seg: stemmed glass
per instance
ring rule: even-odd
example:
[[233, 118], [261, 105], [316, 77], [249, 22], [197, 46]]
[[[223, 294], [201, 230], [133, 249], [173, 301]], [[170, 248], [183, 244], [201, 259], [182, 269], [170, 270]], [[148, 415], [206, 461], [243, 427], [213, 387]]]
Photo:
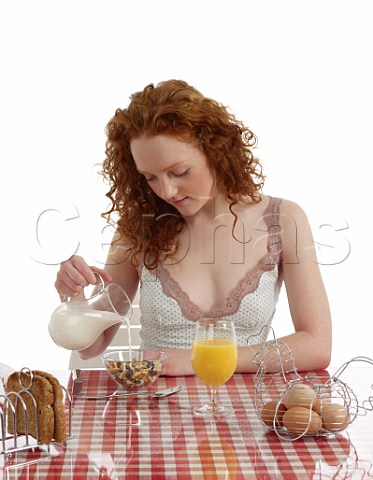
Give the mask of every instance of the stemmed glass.
[[217, 388], [226, 383], [233, 374], [237, 365], [237, 347], [234, 323], [230, 320], [222, 318], [206, 318], [196, 322], [196, 327], [195, 338], [192, 347], [192, 364], [194, 371], [201, 381], [210, 387], [211, 391], [209, 402], [193, 410], [195, 414], [202, 415], [208, 417], [219, 415], [224, 415], [230, 413], [229, 409], [217, 401]]

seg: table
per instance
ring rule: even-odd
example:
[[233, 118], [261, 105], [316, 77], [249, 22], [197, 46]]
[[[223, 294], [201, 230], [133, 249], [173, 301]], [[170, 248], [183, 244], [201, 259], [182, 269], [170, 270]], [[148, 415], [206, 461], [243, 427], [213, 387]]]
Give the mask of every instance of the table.
[[[253, 374], [234, 375], [227, 384], [219, 389], [221, 401], [234, 408], [234, 414], [226, 419], [206, 421], [192, 414], [192, 408], [203, 402], [209, 393], [207, 389], [196, 377], [160, 377], [155, 384], [157, 389], [180, 384], [185, 385], [186, 389], [174, 396], [160, 400], [144, 397], [107, 401], [86, 401], [84, 396], [111, 393], [115, 390], [115, 385], [104, 370], [88, 371], [82, 371], [83, 385], [81, 392], [74, 398], [72, 406], [72, 436], [66, 447], [55, 445], [47, 452], [38, 448], [34, 451], [20, 452], [10, 458], [0, 455], [0, 479], [120, 479], [124, 478], [175, 479], [289, 479], [293, 480], [314, 479], [373, 479], [373, 413], [369, 411], [365, 417], [358, 417], [346, 431], [332, 438], [303, 438], [293, 442], [281, 439], [258, 419], [254, 406], [254, 395]], [[362, 388], [362, 400], [372, 395], [373, 368], [366, 367], [358, 368], [354, 367], [345, 372], [344, 380], [358, 394]]]

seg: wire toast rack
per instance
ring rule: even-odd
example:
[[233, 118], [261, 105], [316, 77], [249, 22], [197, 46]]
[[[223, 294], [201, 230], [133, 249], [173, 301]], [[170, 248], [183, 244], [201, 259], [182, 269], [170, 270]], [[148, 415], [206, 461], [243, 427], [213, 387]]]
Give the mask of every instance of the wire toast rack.
[[332, 376], [322, 378], [313, 373], [302, 376], [298, 373], [291, 350], [286, 344], [276, 339], [273, 329], [269, 326], [264, 326], [258, 334], [250, 336], [248, 340], [248, 345], [256, 343], [258, 338], [262, 338], [265, 329], [272, 333], [273, 339], [265, 342], [258, 352], [253, 355], [253, 362], [259, 366], [254, 378], [255, 394], [255, 406], [257, 414], [262, 423], [274, 431], [280, 438], [293, 441], [305, 436], [333, 436], [343, 431], [359, 416], [365, 416], [367, 412], [373, 410], [373, 394], [361, 403], [352, 389], [340, 378], [344, 371], [351, 365], [358, 362], [362, 362], [373, 366], [373, 360], [363, 356], [355, 357], [343, 364]]
[[[49, 453], [51, 445], [57, 443], [53, 440], [49, 445], [44, 445], [40, 442], [39, 435], [39, 414], [36, 400], [30, 390], [32, 385], [32, 371], [25, 366], [19, 373], [19, 382], [22, 387], [20, 391], [7, 391], [4, 379], [0, 371], [0, 380], [4, 387], [5, 394], [0, 394], [0, 454], [4, 454], [9, 457], [18, 452], [26, 450], [39, 448], [42, 450], [46, 449]], [[71, 430], [72, 422], [72, 397], [65, 387], [61, 385], [65, 398], [64, 400], [68, 410], [68, 431], [66, 443], [72, 437]], [[30, 396], [36, 420], [35, 424], [36, 432], [35, 438], [29, 434], [29, 418], [31, 414], [30, 407], [28, 412], [27, 406], [22, 396]], [[23, 418], [24, 426], [24, 434], [18, 434], [16, 426], [20, 414]], [[28, 385], [23, 385], [21, 376], [23, 372], [30, 374], [30, 381]], [[14, 434], [8, 434], [7, 427], [9, 420], [13, 425]]]

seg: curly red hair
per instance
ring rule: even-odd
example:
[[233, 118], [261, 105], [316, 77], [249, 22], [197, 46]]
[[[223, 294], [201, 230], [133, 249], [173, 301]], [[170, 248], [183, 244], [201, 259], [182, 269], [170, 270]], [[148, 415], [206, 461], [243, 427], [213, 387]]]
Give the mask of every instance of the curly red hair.
[[184, 228], [185, 222], [179, 211], [155, 195], [143, 175], [138, 172], [130, 149], [130, 140], [145, 134], [149, 135], [168, 134], [198, 146], [206, 155], [210, 166], [215, 174], [217, 188], [224, 193], [236, 220], [232, 207], [239, 202], [260, 201], [258, 193], [263, 188], [264, 178], [260, 162], [251, 152], [257, 141], [254, 133], [237, 120], [223, 105], [204, 96], [193, 87], [181, 80], [168, 80], [155, 85], [150, 84], [142, 91], [131, 94], [129, 107], [117, 110], [107, 126], [106, 157], [102, 165], [101, 175], [110, 182], [110, 189], [106, 195], [111, 200], [111, 207], [102, 214], [109, 222], [111, 214], [117, 213], [119, 217], [117, 228], [120, 238], [125, 238], [131, 247], [131, 257], [134, 265], [138, 265], [140, 258], [149, 269], [155, 269], [158, 262], [172, 255], [177, 247], [177, 234]]

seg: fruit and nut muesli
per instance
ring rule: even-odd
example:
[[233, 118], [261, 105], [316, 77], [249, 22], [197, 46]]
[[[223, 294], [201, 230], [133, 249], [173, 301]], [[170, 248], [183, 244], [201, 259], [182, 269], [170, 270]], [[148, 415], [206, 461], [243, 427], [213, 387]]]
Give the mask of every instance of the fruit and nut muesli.
[[160, 360], [151, 360], [137, 361], [131, 360], [133, 361], [109, 361], [108, 366], [109, 372], [115, 381], [129, 388], [136, 388], [144, 386], [155, 381], [158, 377], [161, 371], [162, 366]]

